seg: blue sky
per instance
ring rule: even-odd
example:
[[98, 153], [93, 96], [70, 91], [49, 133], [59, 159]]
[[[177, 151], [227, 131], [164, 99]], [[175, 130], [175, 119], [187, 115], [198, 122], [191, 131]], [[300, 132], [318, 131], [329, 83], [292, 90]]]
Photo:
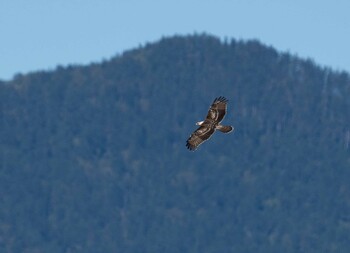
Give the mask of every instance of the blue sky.
[[62, 0], [58, 1], [36, 0], [0, 0], [0, 79], [9, 80], [17, 73], [26, 73], [34, 71], [54, 69], [57, 65], [84, 64], [108, 59], [116, 54], [149, 42], [157, 41], [162, 37], [177, 34], [189, 34], [205, 32], [222, 38], [249, 39], [256, 39], [281, 51], [286, 51], [304, 58], [311, 58], [319, 64], [329, 66], [336, 70], [345, 70], [350, 72], [350, 0], [344, 0], [189, 0], [142, 0], [88, 0]]

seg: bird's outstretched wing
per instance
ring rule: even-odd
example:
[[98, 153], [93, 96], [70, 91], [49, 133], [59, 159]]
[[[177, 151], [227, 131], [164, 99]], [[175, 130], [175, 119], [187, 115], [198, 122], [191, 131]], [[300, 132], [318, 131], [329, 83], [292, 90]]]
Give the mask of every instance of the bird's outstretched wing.
[[213, 103], [212, 104], [209, 109], [206, 119], [207, 120], [212, 120], [219, 123], [220, 122], [222, 121], [226, 113], [227, 109], [227, 104], [228, 100], [224, 97], [220, 96], [220, 97], [214, 99]]
[[186, 142], [186, 145], [189, 150], [193, 151], [198, 148], [198, 146], [210, 138], [211, 136], [215, 131], [216, 130], [207, 126], [200, 126], [198, 129], [193, 132]]

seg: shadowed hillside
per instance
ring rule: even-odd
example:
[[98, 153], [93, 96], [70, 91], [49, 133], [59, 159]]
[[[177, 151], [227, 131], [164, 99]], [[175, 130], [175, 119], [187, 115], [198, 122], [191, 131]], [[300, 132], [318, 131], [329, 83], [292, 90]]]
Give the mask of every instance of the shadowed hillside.
[[[55, 71], [18, 75], [10, 82], [0, 83], [0, 103], [1, 107], [0, 146], [0, 252], [92, 252], [151, 253], [155, 252], [184, 253], [223, 252], [276, 253], [309, 252], [346, 252], [350, 247], [350, 75], [318, 67], [312, 61], [279, 52], [256, 41], [221, 41], [205, 34], [184, 37], [173, 37], [129, 51], [102, 63], [83, 66], [58, 67]], [[212, 100], [221, 94], [230, 100], [228, 113], [223, 122], [235, 126], [235, 131], [228, 135], [217, 133], [195, 152], [188, 152], [184, 142], [195, 128], [195, 122], [203, 119]]]

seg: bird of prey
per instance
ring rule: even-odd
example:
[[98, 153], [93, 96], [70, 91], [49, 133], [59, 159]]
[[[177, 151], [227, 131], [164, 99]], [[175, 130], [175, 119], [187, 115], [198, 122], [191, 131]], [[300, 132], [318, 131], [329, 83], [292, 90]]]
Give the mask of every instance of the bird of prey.
[[195, 124], [201, 126], [192, 133], [186, 142], [187, 148], [192, 151], [197, 150], [198, 146], [210, 138], [215, 131], [218, 130], [224, 133], [228, 133], [235, 129], [231, 126], [225, 126], [220, 124], [224, 117], [226, 113], [228, 100], [224, 97], [220, 96], [221, 97], [215, 98], [209, 109], [206, 119], [203, 121], [198, 122]]

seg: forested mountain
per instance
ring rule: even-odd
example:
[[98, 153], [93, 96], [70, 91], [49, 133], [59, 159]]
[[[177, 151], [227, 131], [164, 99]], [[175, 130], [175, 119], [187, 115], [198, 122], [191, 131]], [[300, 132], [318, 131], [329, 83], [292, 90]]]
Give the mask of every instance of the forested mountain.
[[[16, 75], [12, 81], [0, 83], [0, 160], [0, 252], [10, 253], [65, 252], [103, 253], [110, 252], [136, 253], [231, 252], [259, 253], [330, 252], [348, 252], [350, 248], [350, 79], [349, 74], [319, 67], [311, 61], [277, 51], [256, 41], [222, 41], [207, 34], [166, 38], [124, 53], [106, 61], [85, 66], [59, 67], [55, 70]], [[217, 133], [194, 153], [186, 149], [185, 142], [192, 131], [196, 129], [195, 122], [203, 119], [213, 98], [225, 95], [230, 101], [224, 123], [233, 125], [236, 131], [227, 135]]]

